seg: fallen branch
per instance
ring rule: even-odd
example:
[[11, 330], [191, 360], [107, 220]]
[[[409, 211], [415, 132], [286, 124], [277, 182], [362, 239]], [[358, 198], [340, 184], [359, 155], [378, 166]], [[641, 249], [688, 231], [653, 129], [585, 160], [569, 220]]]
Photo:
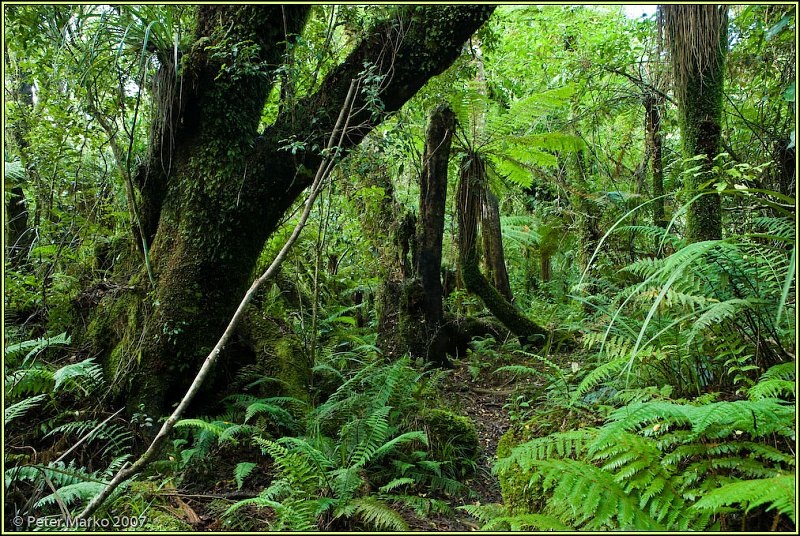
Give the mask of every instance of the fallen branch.
[[[338, 117], [314, 180], [302, 214], [291, 235], [269, 267], [249, 288], [230, 321], [225, 331], [207, 357], [180, 403], [163, 425], [147, 449], [132, 465], [123, 467], [100, 493], [92, 499], [84, 510], [73, 519], [77, 520], [86, 519], [96, 511], [115, 489], [132, 476], [139, 472], [148, 464], [200, 389], [222, 350], [228, 342], [245, 311], [246, 307], [262, 284], [273, 276], [287, 256], [288, 252], [299, 236], [306, 223], [315, 200], [320, 192], [325, 179], [329, 174], [335, 162], [333, 156], [337, 155], [353, 114], [352, 108], [355, 94], [361, 80], [352, 80], [342, 108]], [[337, 131], [340, 133], [337, 143]]]

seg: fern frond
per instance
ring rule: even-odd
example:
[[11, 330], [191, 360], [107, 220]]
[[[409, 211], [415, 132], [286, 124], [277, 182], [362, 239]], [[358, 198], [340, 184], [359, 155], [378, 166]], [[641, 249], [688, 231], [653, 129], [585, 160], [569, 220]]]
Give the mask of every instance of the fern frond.
[[50, 337], [42, 337], [35, 339], [9, 345], [4, 350], [5, 359], [8, 360], [26, 351], [28, 352], [23, 360], [23, 364], [27, 362], [30, 357], [38, 353], [51, 346], [61, 346], [71, 344], [71, 337], [66, 332]]
[[12, 421], [23, 416], [32, 409], [36, 407], [49, 396], [46, 394], [40, 394], [23, 400], [14, 404], [9, 405], [5, 407], [4, 416], [4, 424], [7, 426]]
[[777, 378], [760, 381], [747, 390], [748, 396], [751, 400], [758, 400], [770, 398], [774, 398], [789, 399], [795, 395], [796, 391], [796, 381], [777, 379]]
[[353, 514], [358, 517], [367, 525], [377, 530], [408, 531], [409, 527], [400, 514], [381, 501], [372, 497], [363, 497], [351, 500], [350, 505], [353, 509]]
[[781, 514], [790, 518], [792, 522], [796, 524], [796, 476], [794, 472], [789, 475], [783, 475], [765, 479], [749, 480], [728, 484], [711, 491], [694, 504], [693, 509], [716, 511], [722, 507], [737, 504], [745, 505], [745, 512], [762, 505], [768, 505], [766, 509], [768, 511], [775, 509]]
[[494, 472], [511, 471], [515, 470], [514, 466], [518, 465], [523, 471], [528, 471], [534, 467], [536, 461], [553, 458], [564, 458], [579, 455], [583, 453], [587, 442], [593, 438], [597, 430], [589, 428], [556, 433], [548, 436], [534, 439], [516, 446], [507, 457], [498, 459], [494, 467]]
[[423, 431], [410, 431], [402, 434], [386, 442], [375, 450], [373, 454], [365, 461], [377, 461], [386, 454], [390, 453], [400, 445], [403, 444], [417, 441], [422, 443], [427, 446], [429, 444], [427, 436]]
[[390, 406], [381, 406], [365, 419], [356, 421], [352, 428], [356, 430], [359, 440], [350, 457], [350, 465], [355, 466], [364, 466], [385, 442], [389, 434], [389, 430], [388, 415], [391, 410]]
[[94, 358], [89, 358], [85, 360], [77, 363], [67, 365], [55, 371], [53, 375], [54, 383], [53, 392], [58, 392], [60, 388], [81, 389], [87, 395], [103, 384], [103, 374], [102, 367], [98, 364], [94, 362]]
[[405, 477], [400, 477], [392, 480], [383, 486], [378, 489], [382, 492], [385, 493], [395, 490], [400, 487], [412, 485], [416, 483], [413, 478]]
[[236, 465], [234, 472], [234, 478], [237, 485], [237, 489], [241, 489], [243, 485], [245, 479], [257, 466], [257, 464], [250, 462], [241, 462]]
[[197, 428], [208, 432], [218, 437], [223, 433], [224, 427], [219, 424], [212, 422], [208, 422], [202, 419], [196, 418], [192, 418], [190, 419], [182, 419], [176, 422], [174, 428], [182, 428], [186, 427], [193, 428]]
[[43, 368], [21, 369], [13, 372], [5, 377], [5, 387], [8, 398], [15, 398], [29, 394], [32, 395], [38, 395], [44, 393], [51, 393], [54, 385], [53, 371]]
[[517, 532], [534, 530], [541, 531], [561, 531], [572, 532], [576, 529], [565, 524], [557, 517], [540, 514], [529, 513], [531, 514], [521, 514], [513, 516], [507, 516], [497, 517], [490, 520], [479, 530], [484, 531], [513, 531]]
[[641, 530], [663, 530], [662, 526], [640, 507], [638, 499], [627, 494], [612, 475], [593, 465], [582, 461], [564, 459], [562, 460], [537, 460], [532, 463], [540, 469], [543, 476], [543, 488], [553, 490], [553, 497], [547, 506], [558, 518], [589, 530], [601, 530], [605, 528], [615, 528]]
[[85, 481], [64, 486], [59, 488], [56, 493], [52, 493], [39, 500], [35, 505], [36, 508], [41, 508], [55, 504], [59, 500], [65, 504], [68, 505], [78, 501], [86, 502], [101, 492], [107, 485], [101, 482]]
[[771, 367], [761, 376], [760, 380], [771, 380], [775, 379], [788, 380], [795, 380], [796, 374], [796, 361], [789, 361], [791, 362], [782, 363]]
[[620, 376], [630, 360], [628, 356], [619, 357], [601, 365], [590, 372], [581, 382], [573, 395], [573, 399], [576, 400], [590, 391], [599, 384], [608, 382], [611, 378]]

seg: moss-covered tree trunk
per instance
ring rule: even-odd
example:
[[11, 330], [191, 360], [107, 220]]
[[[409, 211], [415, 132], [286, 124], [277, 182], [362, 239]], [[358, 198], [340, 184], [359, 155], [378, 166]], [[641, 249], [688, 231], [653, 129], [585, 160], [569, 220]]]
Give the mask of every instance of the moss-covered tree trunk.
[[[22, 111], [20, 120], [6, 126], [9, 137], [22, 157], [21, 161], [12, 172], [8, 163], [5, 171], [6, 187], [11, 183], [17, 183], [10, 187], [5, 206], [6, 214], [6, 224], [5, 247], [6, 257], [12, 266], [17, 266], [27, 258], [27, 253], [33, 241], [34, 232], [28, 225], [29, 214], [28, 209], [28, 202], [23, 189], [19, 182], [28, 179], [28, 172], [23, 165], [29, 161], [27, 153], [28, 143], [27, 138], [30, 126], [27, 120], [27, 110], [33, 108], [33, 85], [26, 80], [18, 81], [17, 88], [13, 95], [17, 105], [26, 109]], [[20, 78], [24, 79], [28, 77], [23, 74]]]
[[698, 171], [684, 175], [684, 186], [687, 202], [698, 194], [704, 194], [692, 202], [687, 212], [686, 227], [686, 238], [690, 242], [719, 239], [722, 233], [720, 196], [710, 187], [703, 188], [704, 183], [712, 179], [707, 172], [711, 169], [713, 158], [719, 153], [725, 60], [727, 52], [727, 6], [723, 5], [663, 5], [667, 41], [673, 65], [674, 81], [677, 96], [684, 158], [701, 158], [690, 163], [692, 167], [699, 166]]
[[464, 156], [460, 166], [461, 172], [457, 197], [457, 202], [459, 245], [459, 262], [462, 279], [467, 290], [480, 298], [489, 310], [503, 325], [523, 342], [542, 343], [548, 332], [529, 319], [497, 290], [480, 271], [480, 257], [477, 245], [478, 226], [486, 177], [486, 165], [481, 156], [473, 153]]
[[448, 175], [448, 165], [453, 132], [455, 125], [455, 115], [448, 105], [441, 105], [432, 111], [426, 135], [420, 183], [419, 215], [416, 232], [416, 273], [422, 293], [423, 323], [419, 330], [409, 333], [411, 343], [419, 347], [420, 341], [424, 346], [424, 356], [430, 362], [443, 365], [447, 362], [445, 354], [448, 344], [444, 329], [443, 306], [443, 288], [441, 276], [442, 249], [444, 230]]
[[[182, 395], [201, 362], [220, 334], [251, 280], [253, 267], [265, 242], [288, 209], [311, 182], [322, 157], [318, 148], [325, 146], [352, 80], [361, 78], [366, 66], [378, 77], [362, 83], [343, 148], [357, 144], [388, 113], [396, 110], [417, 92], [428, 79], [446, 69], [459, 54], [463, 43], [493, 12], [490, 6], [465, 6], [401, 7], [395, 17], [377, 24], [341, 65], [332, 69], [315, 92], [285, 109], [271, 126], [259, 133], [258, 126], [277, 66], [281, 66], [289, 37], [302, 31], [310, 6], [250, 5], [198, 6], [194, 44], [183, 54], [178, 77], [168, 51], [163, 51], [156, 95], [157, 113], [151, 136], [149, 159], [136, 176], [141, 196], [141, 223], [149, 246], [156, 288], [149, 292], [147, 278], [141, 273], [133, 279], [140, 293], [124, 311], [128, 320], [123, 339], [115, 348], [108, 366], [122, 382], [120, 391], [132, 410], [142, 404], [148, 412], [160, 412]], [[100, 314], [123, 314], [118, 303], [101, 304]], [[377, 94], [383, 106], [377, 112], [367, 101]], [[97, 317], [94, 333], [102, 332], [102, 322], [116, 319]], [[294, 141], [294, 151], [285, 150]]]
[[651, 155], [651, 168], [652, 172], [651, 181], [653, 201], [653, 222], [655, 226], [666, 227], [665, 214], [662, 153], [663, 147], [661, 132], [661, 112], [664, 101], [663, 97], [651, 92], [645, 95], [644, 102], [646, 117], [647, 144]]

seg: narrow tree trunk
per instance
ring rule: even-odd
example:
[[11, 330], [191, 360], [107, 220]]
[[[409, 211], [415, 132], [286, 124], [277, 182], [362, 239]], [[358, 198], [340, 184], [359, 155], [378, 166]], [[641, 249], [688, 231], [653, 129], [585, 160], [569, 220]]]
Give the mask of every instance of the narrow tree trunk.
[[653, 93], [648, 93], [645, 97], [644, 102], [646, 117], [647, 142], [651, 156], [652, 175], [653, 215], [653, 222], [655, 226], [666, 227], [665, 214], [662, 153], [661, 118], [661, 111], [664, 101], [662, 97]]
[[545, 283], [549, 282], [551, 278], [551, 256], [549, 251], [541, 251], [540, 255], [541, 277], [542, 282]]
[[12, 266], [18, 266], [27, 256], [27, 252], [31, 245], [33, 236], [32, 230], [28, 226], [28, 214], [26, 197], [22, 188], [17, 185], [10, 190], [11, 195], [6, 205], [7, 217], [6, 251], [8, 260]]
[[481, 225], [481, 231], [483, 243], [483, 253], [487, 271], [487, 277], [502, 296], [510, 302], [513, 298], [506, 266], [502, 241], [502, 233], [500, 221], [499, 204], [497, 197], [487, 189], [484, 193], [482, 206]]
[[425, 347], [424, 357], [430, 362], [442, 365], [447, 363], [445, 355], [447, 343], [444, 331], [443, 306], [443, 289], [441, 277], [441, 267], [448, 175], [448, 164], [452, 139], [455, 123], [455, 115], [448, 105], [441, 105], [432, 112], [427, 130], [420, 183], [419, 216], [416, 233], [416, 272], [422, 291], [423, 313], [424, 322], [421, 333], [413, 334], [410, 341], [423, 339]]

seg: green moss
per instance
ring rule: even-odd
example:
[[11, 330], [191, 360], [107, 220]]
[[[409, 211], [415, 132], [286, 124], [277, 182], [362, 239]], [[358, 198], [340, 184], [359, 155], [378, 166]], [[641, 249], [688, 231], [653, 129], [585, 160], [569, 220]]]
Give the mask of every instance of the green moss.
[[148, 532], [188, 532], [192, 531], [191, 525], [167, 513], [155, 508], [150, 508], [147, 512], [147, 521], [144, 526], [134, 529]]
[[255, 352], [256, 363], [258, 368], [265, 376], [275, 378], [277, 382], [268, 384], [269, 396], [288, 396], [308, 401], [310, 397], [310, 386], [312, 375], [311, 367], [301, 342], [289, 327], [272, 318], [268, 317], [254, 307], [250, 307], [241, 325], [240, 332]]
[[132, 326], [137, 326], [137, 317], [139, 313], [141, 296], [137, 293], [129, 290], [116, 290], [107, 293], [101, 300], [93, 312], [83, 338], [92, 346], [93, 351], [101, 356], [101, 361], [107, 377], [110, 380], [117, 376], [125, 366], [124, 358], [131, 355], [132, 339], [131, 334]]
[[[511, 514], [520, 514], [536, 512], [541, 508], [541, 489], [530, 484], [530, 474], [514, 463], [511, 469], [499, 472], [498, 477], [504, 504]], [[530, 428], [522, 427], [513, 427], [502, 436], [497, 447], [497, 459], [507, 457], [515, 447], [534, 438]]]
[[474, 423], [468, 418], [443, 409], [433, 409], [424, 413], [422, 417], [429, 440], [429, 445], [436, 459], [453, 461], [458, 475], [463, 476], [469, 476], [474, 470], [479, 453], [479, 442]]

